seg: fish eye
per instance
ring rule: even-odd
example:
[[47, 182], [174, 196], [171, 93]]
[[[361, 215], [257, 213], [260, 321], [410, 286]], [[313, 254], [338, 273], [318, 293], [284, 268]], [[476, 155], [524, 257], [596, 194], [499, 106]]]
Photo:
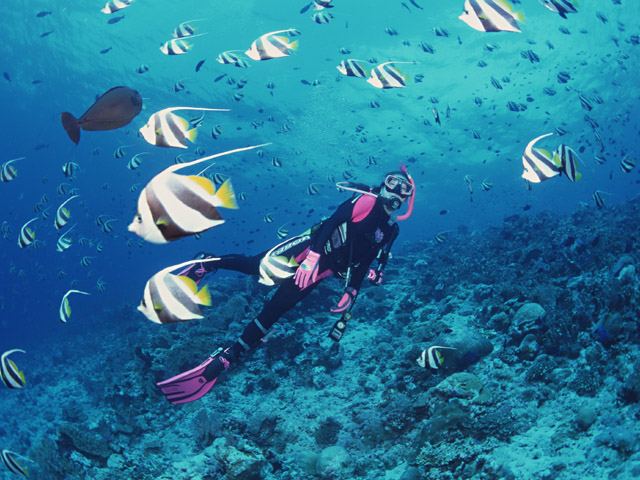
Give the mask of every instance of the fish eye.
[[142, 218], [140, 213], [137, 213], [135, 217], [135, 220], [139, 223], [143, 222], [142, 221]]
[[142, 307], [146, 308], [146, 302], [143, 298], [141, 302]]

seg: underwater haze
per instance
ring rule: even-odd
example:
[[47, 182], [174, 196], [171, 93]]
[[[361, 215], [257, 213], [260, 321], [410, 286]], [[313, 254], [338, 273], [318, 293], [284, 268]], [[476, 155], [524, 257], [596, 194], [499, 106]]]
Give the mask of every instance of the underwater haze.
[[[199, 479], [350, 478], [398, 480], [428, 478], [639, 478], [637, 429], [640, 366], [638, 362], [638, 278], [629, 268], [637, 263], [640, 126], [640, 0], [510, 0], [521, 32], [479, 32], [460, 19], [465, 0], [334, 0], [320, 10], [306, 0], [239, 1], [137, 0], [112, 13], [103, 13], [104, 1], [29, 0], [5, 6], [1, 21], [5, 42], [0, 62], [2, 154], [0, 352], [23, 348], [10, 356], [26, 377], [25, 387], [0, 391], [0, 450], [7, 448], [35, 479]], [[271, 290], [235, 274], [219, 273], [209, 280], [215, 303], [204, 320], [176, 325], [155, 325], [137, 311], [147, 280], [159, 270], [191, 259], [199, 251], [253, 255], [300, 233], [332, 213], [351, 194], [335, 187], [338, 181], [375, 186], [404, 163], [416, 183], [414, 213], [403, 222], [382, 287], [364, 289], [354, 327], [339, 349], [325, 337], [334, 321], [326, 299], [340, 298], [340, 285], [325, 286], [281, 320], [252, 368], [226, 380], [198, 403], [174, 407], [161, 396], [154, 383], [194, 365], [250, 320]], [[129, 231], [143, 187], [167, 166], [262, 143], [266, 146], [221, 157], [190, 169], [188, 175], [205, 174], [218, 186], [229, 177], [239, 209], [219, 209], [225, 222], [201, 234], [155, 245]], [[103, 93], [122, 85], [138, 91], [143, 110], [122, 128], [84, 131], [75, 146], [60, 123], [62, 111], [79, 118]], [[153, 114], [173, 106], [229, 111], [176, 110], [198, 133], [184, 148], [153, 146], [139, 132]], [[462, 365], [431, 373], [414, 361], [428, 345], [465, 343], [481, 344]], [[296, 44], [281, 58], [257, 61], [245, 53], [261, 35], [289, 30], [279, 35]], [[530, 141], [547, 134], [535, 146], [554, 166], [554, 176], [537, 183], [524, 179], [523, 155]], [[182, 54], [166, 55], [161, 48], [179, 25], [194, 27]], [[372, 73], [399, 74], [397, 88], [378, 88], [366, 80]], [[597, 363], [598, 385], [560, 379], [574, 372], [586, 372]], [[344, 74], [336, 67], [352, 58], [367, 72], [362, 78]], [[69, 296], [72, 313], [61, 323], [61, 301], [70, 288], [87, 293]], [[67, 205], [71, 216], [59, 230], [54, 224], [59, 206], [76, 195]], [[20, 246], [21, 228], [31, 220], [32, 238]], [[224, 64], [215, 59], [229, 51], [241, 61]], [[20, 477], [18, 473], [0, 465], [0, 478]], [[497, 399], [512, 396], [522, 404], [507, 407]], [[515, 326], [525, 317], [537, 325], [529, 330]], [[66, 231], [71, 242], [62, 252], [56, 249]], [[559, 328], [552, 318], [571, 319], [573, 326]], [[601, 368], [610, 358], [616, 378]], [[560, 433], [547, 430], [571, 423]]]

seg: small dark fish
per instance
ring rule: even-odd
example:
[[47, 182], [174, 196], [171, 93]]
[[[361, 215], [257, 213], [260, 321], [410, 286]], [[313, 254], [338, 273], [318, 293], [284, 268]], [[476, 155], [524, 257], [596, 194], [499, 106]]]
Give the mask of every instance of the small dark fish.
[[41, 37], [42, 38], [43, 38], [47, 36], [48, 36], [54, 32], [53, 30], [51, 31], [45, 32], [39, 36]]
[[142, 98], [137, 91], [127, 87], [119, 86], [109, 90], [99, 97], [78, 120], [70, 112], [62, 112], [61, 117], [62, 124], [69, 137], [77, 145], [80, 138], [80, 129], [88, 131], [100, 131], [113, 130], [129, 124], [133, 118], [139, 114], [142, 108]]
[[8, 72], [3, 72], [3, 77], [9, 82], [11, 82], [11, 78]]
[[107, 23], [109, 24], [113, 24], [117, 23], [126, 17], [123, 15], [120, 16], [111, 18], [110, 18]]
[[449, 211], [445, 209], [441, 210], [439, 213], [440, 215], [444, 215], [448, 213], [449, 213]]
[[313, 1], [302, 8], [299, 13], [302, 14], [306, 13], [313, 4]]
[[214, 82], [217, 82], [223, 79], [227, 74], [226, 73], [219, 76], [214, 79]]
[[39, 150], [44, 149], [49, 147], [49, 144], [39, 144], [34, 147], [34, 150]]
[[199, 71], [205, 62], [204, 58], [203, 60], [199, 61], [196, 66], [195, 69], [196, 72], [200, 72]]
[[112, 48], [113, 47], [109, 47], [100, 51], [100, 54], [105, 54], [109, 52]]
[[52, 13], [52, 11], [40, 11], [36, 16], [39, 18], [45, 17], [45, 16], [53, 14]]
[[410, 3], [416, 7], [417, 8], [421, 10], [424, 10], [423, 7], [419, 6], [416, 2], [415, 0], [410, 0]]
[[38, 84], [42, 83], [42, 80], [35, 79], [37, 80], [33, 80], [32, 83], [33, 84], [35, 85]]

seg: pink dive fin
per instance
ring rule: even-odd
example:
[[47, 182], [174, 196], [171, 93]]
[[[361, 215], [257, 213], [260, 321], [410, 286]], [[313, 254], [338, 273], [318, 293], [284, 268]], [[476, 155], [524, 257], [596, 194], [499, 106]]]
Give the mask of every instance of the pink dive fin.
[[179, 374], [169, 379], [156, 383], [163, 393], [171, 403], [176, 404], [191, 402], [196, 400], [208, 393], [215, 383], [218, 377], [208, 381], [203, 375], [206, 368], [215, 358], [210, 357], [200, 365], [188, 371]]

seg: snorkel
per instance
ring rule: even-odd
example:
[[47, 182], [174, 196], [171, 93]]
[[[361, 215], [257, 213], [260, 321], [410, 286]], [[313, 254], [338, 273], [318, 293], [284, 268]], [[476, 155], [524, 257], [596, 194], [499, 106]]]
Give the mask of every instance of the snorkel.
[[406, 176], [410, 184], [412, 185], [413, 189], [409, 198], [407, 211], [405, 214], [396, 217], [396, 221], [400, 221], [408, 219], [412, 213], [413, 209], [415, 194], [415, 184], [405, 165], [401, 162], [399, 166], [400, 171]]

